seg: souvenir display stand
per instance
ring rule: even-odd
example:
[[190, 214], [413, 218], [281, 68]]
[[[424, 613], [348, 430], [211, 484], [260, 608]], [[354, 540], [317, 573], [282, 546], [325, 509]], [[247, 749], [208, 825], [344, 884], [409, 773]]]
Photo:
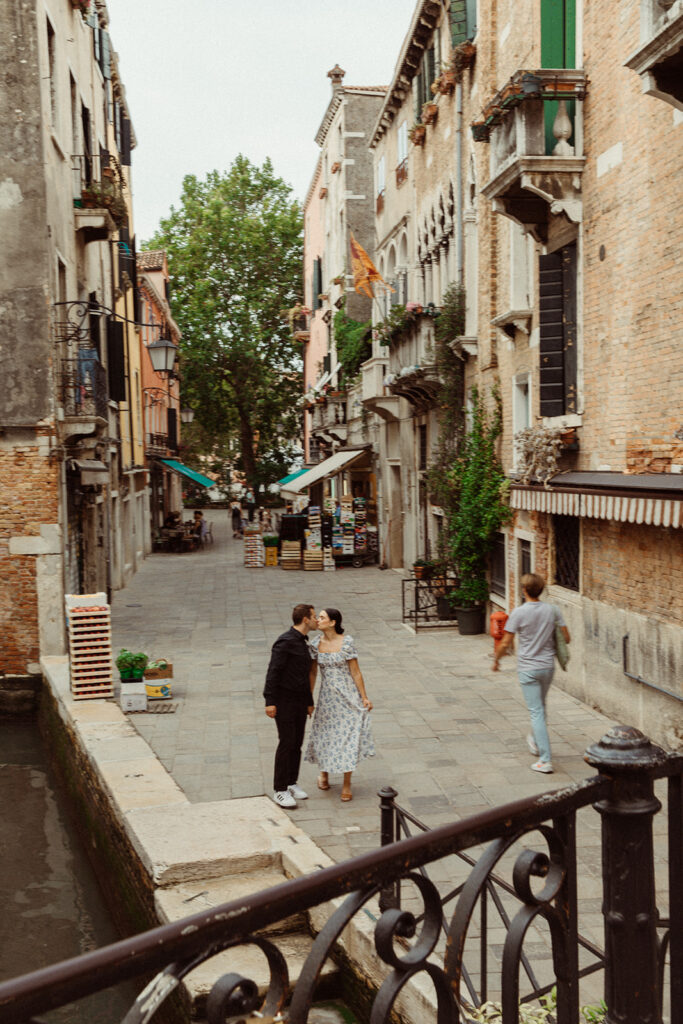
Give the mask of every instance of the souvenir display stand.
[[102, 592], [88, 595], [65, 595], [66, 612], [68, 627], [72, 698], [76, 700], [114, 697], [111, 633], [111, 611], [106, 599], [106, 594]]

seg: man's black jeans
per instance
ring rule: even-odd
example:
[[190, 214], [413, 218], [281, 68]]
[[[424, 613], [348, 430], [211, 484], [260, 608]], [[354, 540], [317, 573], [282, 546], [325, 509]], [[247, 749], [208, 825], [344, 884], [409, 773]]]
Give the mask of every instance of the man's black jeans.
[[278, 732], [279, 741], [275, 756], [274, 767], [274, 791], [279, 792], [286, 791], [289, 786], [297, 782], [301, 758], [301, 749], [303, 742], [307, 715], [307, 708], [304, 704], [296, 703], [279, 703], [275, 720]]

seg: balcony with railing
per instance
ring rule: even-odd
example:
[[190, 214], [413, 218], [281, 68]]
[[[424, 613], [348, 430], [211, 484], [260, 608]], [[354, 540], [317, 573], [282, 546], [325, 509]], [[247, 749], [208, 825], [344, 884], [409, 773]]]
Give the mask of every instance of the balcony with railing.
[[641, 76], [643, 93], [660, 99], [683, 111], [683, 0], [641, 0], [641, 42], [639, 48], [626, 60], [625, 65]]
[[[64, 962], [0, 983], [0, 1011], [4, 1024], [26, 1022], [72, 1002], [125, 981], [152, 975], [125, 1019], [129, 1023], [158, 1020], [166, 1000], [194, 970], [223, 953], [207, 986], [206, 1019], [212, 1024], [234, 1021], [284, 1021], [305, 1024], [332, 964], [340, 967], [337, 985], [364, 1001], [363, 1020], [386, 1024], [395, 1019], [440, 1024], [473, 1021], [475, 1009], [492, 997], [502, 1001], [502, 1015], [475, 1017], [517, 1024], [522, 1009], [559, 1024], [578, 1024], [585, 979], [600, 980], [606, 1006], [602, 1020], [624, 1024], [683, 1024], [683, 755], [661, 751], [636, 729], [617, 725], [585, 752], [585, 759], [597, 774], [556, 790], [528, 797], [431, 829], [396, 803], [396, 792], [389, 785], [380, 792], [381, 848], [213, 907]], [[586, 880], [604, 921], [604, 941], [582, 934], [581, 893]], [[306, 915], [314, 940], [302, 966], [297, 965], [287, 922], [294, 915]], [[585, 831], [601, 831], [601, 845], [585, 879], [580, 865]], [[668, 864], [654, 861], [653, 826], [668, 839]], [[550, 1016], [538, 1004], [554, 988], [556, 1004]], [[267, 966], [261, 986], [255, 979], [261, 959]]]
[[109, 311], [95, 303], [84, 301], [56, 303], [53, 309], [53, 334], [57, 356], [56, 363], [58, 400], [62, 410], [62, 429], [66, 435], [92, 433], [98, 426], [103, 427], [108, 420], [109, 382], [107, 371], [101, 362], [100, 351], [104, 343], [102, 323], [108, 324]]
[[346, 390], [328, 390], [319, 396], [312, 408], [311, 432], [322, 436], [327, 441], [333, 440], [343, 443], [347, 438], [347, 395]]
[[126, 186], [119, 163], [105, 149], [96, 154], [72, 155], [73, 197], [76, 230], [82, 233], [86, 242], [106, 239], [125, 223], [128, 213], [126, 199]]
[[492, 202], [495, 210], [516, 220], [539, 241], [546, 242], [551, 217], [563, 215], [570, 221], [577, 222], [581, 219], [581, 178], [585, 163], [583, 152], [582, 105], [586, 87], [585, 72], [573, 69], [544, 69], [533, 71], [517, 71], [486, 106], [481, 119], [471, 125], [475, 141], [490, 143], [489, 181], [481, 191]]

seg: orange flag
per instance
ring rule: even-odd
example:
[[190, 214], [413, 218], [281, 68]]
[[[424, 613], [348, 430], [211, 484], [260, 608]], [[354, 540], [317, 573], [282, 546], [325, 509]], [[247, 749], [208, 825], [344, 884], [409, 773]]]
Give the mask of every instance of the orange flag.
[[394, 292], [393, 288], [385, 282], [364, 249], [357, 241], [351, 231], [350, 236], [350, 244], [351, 266], [354, 279], [354, 287], [357, 293], [363, 292], [370, 298], [374, 298], [372, 283], [376, 283], [389, 291]]

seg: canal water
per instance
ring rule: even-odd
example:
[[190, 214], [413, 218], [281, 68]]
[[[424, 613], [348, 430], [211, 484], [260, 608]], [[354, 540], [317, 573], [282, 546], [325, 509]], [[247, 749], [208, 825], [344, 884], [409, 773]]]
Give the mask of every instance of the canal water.
[[[120, 937], [113, 927], [93, 871], [71, 822], [69, 811], [48, 764], [37, 725], [33, 720], [0, 719], [0, 979], [4, 980], [112, 943]], [[73, 1024], [113, 1024], [120, 1021], [135, 998], [135, 988], [130, 984], [89, 997], [69, 1006], [40, 1017], [46, 1021]]]

